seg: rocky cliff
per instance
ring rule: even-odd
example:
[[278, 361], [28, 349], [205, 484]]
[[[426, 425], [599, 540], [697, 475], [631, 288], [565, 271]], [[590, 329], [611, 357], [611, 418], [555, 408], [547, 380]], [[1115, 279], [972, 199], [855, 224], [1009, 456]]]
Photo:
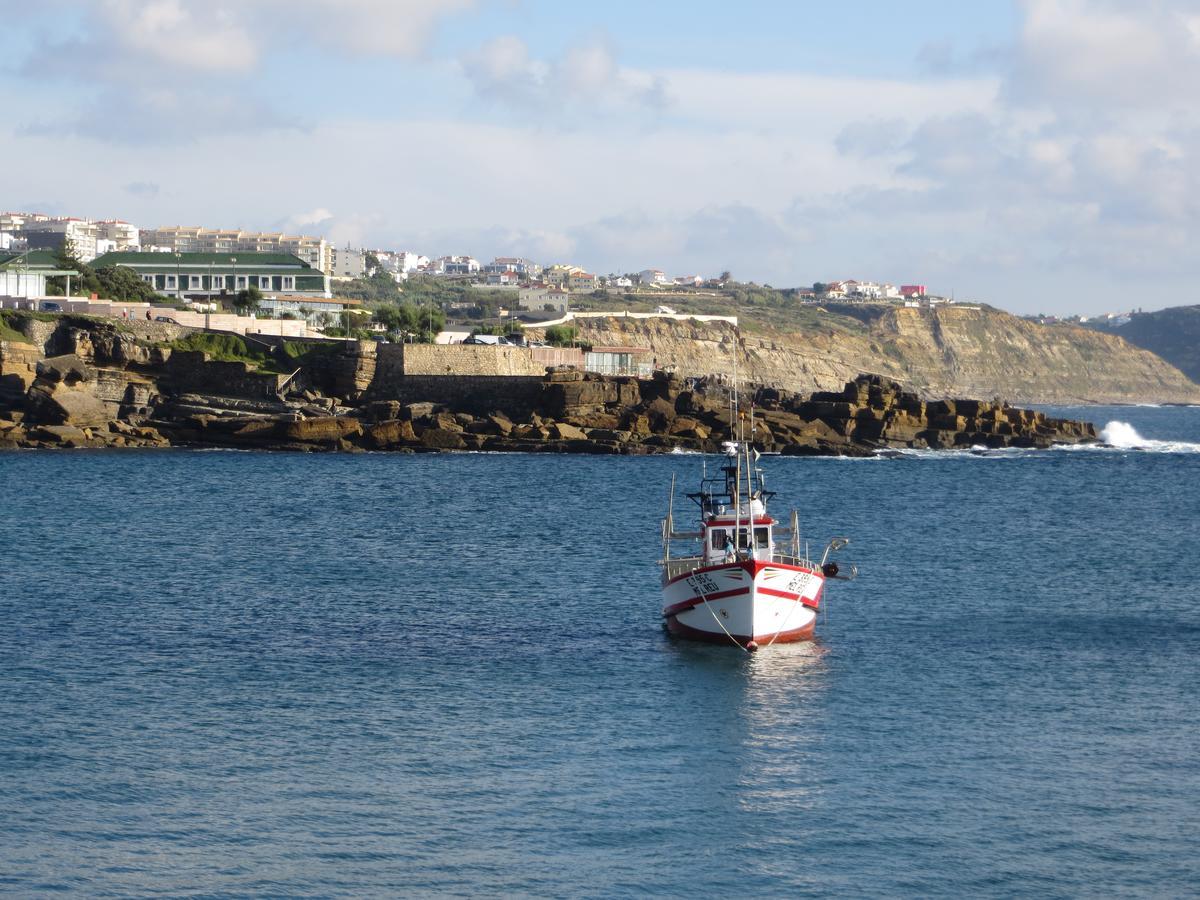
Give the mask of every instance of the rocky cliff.
[[[552, 367], [543, 375], [398, 374], [388, 358], [404, 347], [367, 342], [261, 343], [233, 335], [188, 334], [167, 343], [140, 336], [109, 321], [62, 317], [47, 321], [26, 317], [14, 323], [21, 341], [0, 340], [0, 448], [86, 447], [227, 446], [300, 450], [467, 450], [642, 454], [683, 448], [716, 452], [735, 430], [724, 378], [692, 378], [657, 370], [652, 378], [606, 377], [571, 366]], [[896, 448], [1035, 447], [1097, 440], [1094, 427], [991, 401], [929, 401], [880, 375], [860, 375], [833, 392], [798, 394], [769, 385], [753, 388], [754, 441], [760, 449], [788, 454], [862, 455]], [[477, 348], [496, 354], [495, 364], [512, 348]]]
[[1006, 397], [1018, 402], [1055, 404], [1147, 402], [1200, 403], [1200, 387], [1166, 361], [1115, 336], [1071, 325], [1041, 325], [997, 310], [948, 306], [932, 310], [888, 307], [864, 308], [863, 321], [834, 313], [815, 317], [813, 326], [802, 333], [742, 331], [740, 338], [728, 323], [620, 318], [579, 320], [581, 339], [594, 345], [648, 347], [656, 364], [691, 376], [731, 372], [733, 349], [736, 345], [739, 378], [795, 391], [834, 390], [864, 370], [891, 377], [929, 397]]

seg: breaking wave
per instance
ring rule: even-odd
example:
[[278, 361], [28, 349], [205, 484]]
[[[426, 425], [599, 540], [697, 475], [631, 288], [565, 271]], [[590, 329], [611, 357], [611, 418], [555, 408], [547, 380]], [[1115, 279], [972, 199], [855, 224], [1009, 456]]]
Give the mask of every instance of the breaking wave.
[[[1141, 452], [1175, 454], [1200, 453], [1200, 443], [1184, 441], [1173, 441], [1153, 439], [1142, 436], [1130, 423], [1112, 420], [1099, 431], [1100, 443], [1069, 445], [1056, 445], [1050, 448], [1050, 452]], [[878, 459], [898, 458], [951, 460], [974, 459], [1007, 459], [1043, 456], [1048, 451], [1041, 449], [1017, 448], [993, 448], [978, 445], [968, 448], [947, 450], [917, 449], [891, 449], [877, 451], [873, 458]]]
[[1160, 440], [1143, 437], [1130, 423], [1112, 420], [1100, 432], [1100, 437], [1106, 447], [1101, 449], [1137, 450], [1164, 453], [1200, 453], [1200, 443]]

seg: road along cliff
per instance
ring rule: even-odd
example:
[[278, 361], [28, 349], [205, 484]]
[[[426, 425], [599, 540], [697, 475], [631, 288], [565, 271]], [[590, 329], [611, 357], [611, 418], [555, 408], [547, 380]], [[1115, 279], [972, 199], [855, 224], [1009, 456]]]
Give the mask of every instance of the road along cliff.
[[792, 391], [834, 390], [861, 372], [874, 372], [899, 381], [925, 398], [1000, 397], [1027, 404], [1135, 403], [1200, 403], [1200, 387], [1166, 361], [1111, 334], [1070, 325], [1042, 325], [995, 309], [949, 305], [935, 308], [861, 307], [855, 311], [861, 318], [834, 312], [813, 315], [813, 325], [802, 332], [739, 330], [728, 323], [616, 317], [577, 319], [580, 341], [594, 346], [647, 348], [656, 366], [692, 376], [733, 372], [735, 355], [739, 378]]

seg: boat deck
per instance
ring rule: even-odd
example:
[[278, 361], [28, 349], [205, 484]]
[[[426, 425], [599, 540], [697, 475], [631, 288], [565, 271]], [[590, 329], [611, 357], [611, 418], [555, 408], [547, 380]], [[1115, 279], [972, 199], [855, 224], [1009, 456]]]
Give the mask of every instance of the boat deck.
[[[691, 572], [705, 565], [701, 556], [674, 557], [662, 561], [665, 579], [669, 580]], [[817, 566], [809, 559], [788, 554], [776, 553], [771, 556], [771, 562], [784, 565], [800, 567], [815, 570]]]

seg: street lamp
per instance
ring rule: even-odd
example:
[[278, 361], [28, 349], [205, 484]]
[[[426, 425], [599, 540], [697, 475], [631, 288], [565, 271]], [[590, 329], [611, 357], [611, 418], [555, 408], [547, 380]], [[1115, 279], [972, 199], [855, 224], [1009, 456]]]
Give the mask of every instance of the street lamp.
[[177, 301], [182, 301], [181, 276], [180, 272], [181, 256], [181, 252], [175, 252], [174, 254], [176, 261], [176, 273], [177, 277], [176, 284], [176, 297]]

